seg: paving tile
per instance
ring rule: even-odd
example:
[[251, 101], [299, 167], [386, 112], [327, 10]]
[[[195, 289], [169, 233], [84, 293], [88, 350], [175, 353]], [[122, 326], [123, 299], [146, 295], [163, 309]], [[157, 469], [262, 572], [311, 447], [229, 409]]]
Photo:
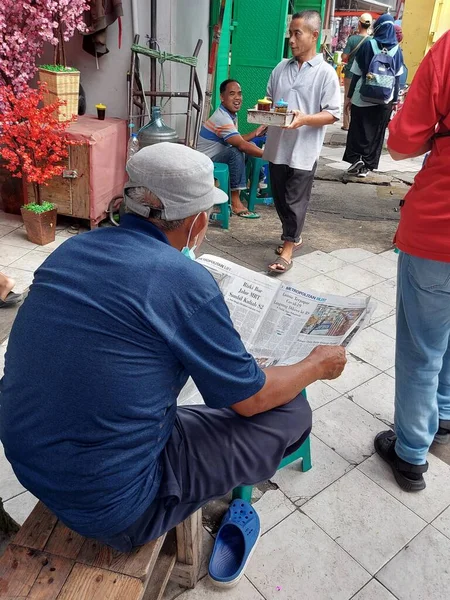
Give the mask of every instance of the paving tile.
[[384, 587], [380, 583], [373, 578], [363, 589], [354, 596], [351, 600], [396, 600], [394, 596]]
[[[199, 578], [202, 578], [206, 576], [208, 572], [208, 566], [214, 543], [214, 539], [210, 533], [204, 528], [202, 528], [203, 540], [203, 554], [199, 574]], [[162, 600], [172, 600], [187, 589], [170, 580], [166, 589]]]
[[15, 230], [17, 226], [13, 225], [0, 225], [0, 238], [2, 238], [9, 233]]
[[[389, 305], [376, 299], [371, 296], [371, 302], [375, 304], [375, 309], [370, 317], [369, 325], [372, 325], [389, 317], [395, 314], [396, 311], [395, 306]], [[369, 295], [363, 292], [358, 292], [349, 297], [369, 297]]]
[[396, 263], [398, 260], [398, 254], [393, 250], [395, 249], [391, 249], [387, 251], [380, 254], [378, 255], [380, 256], [387, 259], [391, 260], [391, 261]]
[[32, 250], [26, 254], [26, 255], [12, 263], [10, 266], [21, 269], [33, 272], [39, 268], [44, 261], [48, 258], [48, 254], [36, 250]]
[[299, 256], [294, 259], [294, 262], [304, 265], [320, 273], [325, 273], [345, 266], [345, 262], [327, 253], [320, 251], [316, 251], [305, 255]]
[[350, 345], [350, 349], [347, 353], [347, 363], [343, 372], [338, 379], [331, 380], [327, 380], [326, 384], [343, 394], [355, 388], [379, 374], [380, 370], [352, 355], [352, 345]]
[[394, 339], [396, 339], [396, 316], [395, 314], [391, 316], [372, 325], [373, 328], [377, 330]]
[[[305, 266], [306, 265], [294, 262], [292, 268], [288, 272], [281, 275], [277, 276], [277, 280], [281, 280], [285, 283], [299, 284], [318, 275], [318, 272]], [[275, 257], [274, 261], [277, 259]]]
[[381, 373], [367, 382], [350, 391], [347, 395], [351, 400], [379, 419], [390, 424], [394, 422], [394, 409], [395, 383], [394, 379], [385, 373]]
[[355, 469], [337, 481], [302, 507], [304, 512], [367, 570], [373, 575], [426, 526], [425, 522], [359, 471]]
[[357, 465], [374, 453], [373, 440], [377, 432], [386, 429], [386, 425], [344, 396], [318, 409], [313, 414], [313, 427], [314, 435], [335, 451], [349, 462]]
[[[225, 588], [221, 589], [216, 587], [210, 582], [208, 577], [204, 577], [196, 586], [193, 590], [186, 591], [176, 598], [180, 600], [211, 600], [215, 598], [222, 598], [225, 600], [265, 600], [245, 576], [241, 581], [236, 588]], [[170, 600], [174, 597], [167, 595], [167, 590], [162, 600]]]
[[40, 252], [46, 253], [49, 254], [54, 250], [64, 243], [68, 238], [64, 237], [60, 236], [62, 237], [55, 237], [55, 241], [52, 242], [43, 246], [37, 246], [36, 250]]
[[[11, 466], [4, 454], [3, 448], [0, 444], [0, 465], [1, 497], [4, 502], [19, 494], [23, 493], [25, 489], [19, 482], [14, 474]], [[0, 351], [1, 356], [1, 350], [7, 350], [3, 347]], [[0, 358], [0, 367], [2, 362]]]
[[450, 571], [449, 567], [450, 547], [450, 540], [431, 526], [428, 526], [377, 574], [377, 579], [386, 587], [400, 600], [448, 600], [450, 587]]
[[450, 538], [450, 506], [438, 517], [432, 523], [434, 527], [449, 538]]
[[352, 468], [348, 461], [340, 456], [315, 436], [311, 434], [311, 452], [313, 468], [306, 472], [302, 472], [298, 463], [292, 463], [277, 472], [271, 479], [287, 497], [299, 507], [327, 487]]
[[29, 241], [26, 232], [24, 228], [16, 228], [10, 233], [6, 235], [2, 238], [2, 242], [15, 246], [23, 248], [30, 250], [37, 248], [37, 244], [35, 244]]
[[425, 476], [427, 487], [419, 493], [414, 494], [403, 491], [396, 483], [390, 468], [382, 459], [375, 455], [357, 467], [380, 486], [414, 512], [428, 523], [432, 521], [445, 509], [450, 505], [450, 466], [430, 453], [428, 456], [429, 468]]
[[337, 398], [341, 394], [321, 380], [317, 381], [307, 387], [307, 398], [312, 410], [315, 410], [321, 406]]
[[38, 501], [30, 492], [27, 491], [7, 501], [4, 505], [5, 509], [18, 524], [22, 525], [34, 508]]
[[4, 274], [14, 279], [16, 283], [14, 289], [15, 293], [22, 293], [29, 288], [32, 282], [34, 277], [34, 273], [26, 270], [20, 269], [10, 266], [2, 270]]
[[321, 294], [329, 294], [343, 296], [349, 296], [355, 292], [355, 289], [348, 286], [325, 275], [320, 275], [302, 282], [302, 289], [317, 292]]
[[22, 248], [5, 243], [1, 237], [0, 242], [0, 253], [2, 264], [6, 266], [26, 255], [29, 251], [28, 249]]
[[297, 508], [285, 495], [282, 491], [268, 489], [261, 498], [253, 505], [259, 516], [261, 524], [261, 534], [263, 535], [288, 516]]
[[335, 257], [348, 263], [354, 263], [370, 257], [375, 256], [375, 254], [366, 250], [359, 248], [350, 248], [346, 249], [340, 249], [330, 252], [330, 255]]
[[22, 219], [20, 215], [15, 215], [7, 213], [0, 211], [0, 225], [3, 225], [13, 227], [19, 227], [23, 225], [23, 223]]
[[395, 379], [395, 366], [393, 367], [392, 368], [387, 370], [386, 373], [386, 374]]
[[375, 274], [365, 270], [354, 264], [347, 264], [346, 266], [327, 273], [327, 277], [330, 277], [347, 285], [359, 291], [383, 281], [385, 280], [383, 278]]
[[395, 365], [395, 341], [390, 337], [370, 327], [368, 327], [358, 335], [352, 343], [351, 348], [351, 353], [356, 356], [375, 367], [383, 371]]
[[364, 292], [369, 295], [378, 300], [393, 307], [397, 306], [396, 305], [396, 282], [395, 278], [393, 279], [388, 279], [380, 283], [365, 289]]
[[[269, 535], [263, 536], [248, 567], [247, 576], [260, 592], [266, 600], [296, 600], [303, 598], [310, 600], [349, 600], [370, 578], [369, 574], [334, 542], [310, 519], [306, 515], [295, 512], [272, 530]], [[247, 596], [242, 593], [238, 598], [247, 600]]]
[[373, 256], [358, 262], [357, 266], [375, 274], [385, 279], [396, 277], [397, 273], [397, 267], [396, 262], [392, 261], [385, 257], [378, 255]]

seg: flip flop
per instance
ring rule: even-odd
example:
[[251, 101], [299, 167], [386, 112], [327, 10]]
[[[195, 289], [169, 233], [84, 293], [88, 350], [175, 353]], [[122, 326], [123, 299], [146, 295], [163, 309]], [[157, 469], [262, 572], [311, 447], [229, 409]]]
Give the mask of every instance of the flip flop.
[[[303, 243], [303, 241], [301, 237], [299, 242], [295, 244], [292, 254], [294, 254], [302, 247]], [[275, 252], [277, 255], [281, 255], [283, 250], [283, 245], [279, 245], [275, 250]]]
[[231, 588], [238, 584], [245, 572], [246, 568], [255, 549], [261, 533], [260, 521], [257, 514], [249, 503], [238, 499], [233, 501], [223, 519], [215, 541], [213, 551], [210, 559], [208, 571], [210, 579], [215, 586], [225, 588]]
[[287, 272], [292, 268], [293, 264], [293, 261], [289, 262], [283, 258], [281, 257], [275, 261], [271, 264], [279, 265], [285, 268], [282, 270], [274, 268], [271, 268], [271, 265], [268, 266], [268, 271], [272, 274], [282, 274]]
[[232, 214], [239, 217], [249, 219], [256, 219], [260, 218], [260, 214], [252, 212], [245, 209], [240, 211], [236, 212], [233, 211]]
[[10, 291], [5, 300], [0, 300], [0, 308], [5, 308], [17, 304], [23, 300], [23, 294], [19, 294], [11, 292]]

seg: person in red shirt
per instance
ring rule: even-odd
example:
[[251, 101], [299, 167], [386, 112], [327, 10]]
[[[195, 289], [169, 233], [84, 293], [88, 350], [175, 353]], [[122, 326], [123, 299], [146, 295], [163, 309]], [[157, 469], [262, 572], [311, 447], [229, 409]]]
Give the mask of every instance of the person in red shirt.
[[396, 358], [395, 431], [383, 431], [375, 437], [375, 450], [391, 467], [397, 482], [402, 489], [413, 492], [424, 489], [426, 484], [423, 475], [428, 469], [427, 454], [432, 442], [446, 443], [450, 442], [450, 30], [434, 44], [422, 62], [411, 85], [402, 109], [390, 124], [388, 146], [391, 155], [395, 161], [431, 153], [401, 205], [401, 216], [395, 242], [400, 251], [398, 269]]

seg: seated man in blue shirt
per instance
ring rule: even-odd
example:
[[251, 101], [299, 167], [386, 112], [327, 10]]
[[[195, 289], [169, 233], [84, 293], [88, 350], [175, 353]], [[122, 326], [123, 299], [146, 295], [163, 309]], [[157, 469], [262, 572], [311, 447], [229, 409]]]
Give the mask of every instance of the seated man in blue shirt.
[[[273, 476], [282, 458], [302, 445], [311, 428], [311, 410], [301, 391], [315, 380], [336, 378], [346, 364], [344, 348], [318, 347], [304, 361], [291, 366], [260, 369], [235, 330], [219, 287], [208, 271], [189, 257], [204, 239], [211, 207], [228, 199], [214, 185], [212, 161], [204, 155], [182, 145], [163, 143], [142, 149], [126, 165], [130, 180], [124, 191], [126, 212], [117, 228], [100, 228], [68, 240], [50, 255], [36, 272], [32, 287], [14, 323], [8, 344], [4, 377], [0, 384], [0, 436], [7, 456], [20, 482], [47, 505], [70, 529], [108, 544], [121, 551], [128, 551], [170, 530], [207, 502], [224, 495], [237, 485], [252, 484]], [[177, 396], [191, 375], [206, 404], [177, 408]]]
[[251, 133], [242, 136], [238, 131], [237, 114], [242, 105], [242, 92], [240, 84], [234, 80], [228, 79], [220, 84], [220, 94], [221, 104], [218, 108], [203, 125], [200, 132], [197, 149], [205, 154], [215, 162], [228, 164], [230, 173], [231, 201], [233, 214], [245, 218], [256, 218], [260, 216], [248, 210], [240, 200], [240, 191], [247, 189], [246, 164], [246, 155], [262, 158], [263, 150], [250, 141], [264, 134], [266, 127], [261, 126]]

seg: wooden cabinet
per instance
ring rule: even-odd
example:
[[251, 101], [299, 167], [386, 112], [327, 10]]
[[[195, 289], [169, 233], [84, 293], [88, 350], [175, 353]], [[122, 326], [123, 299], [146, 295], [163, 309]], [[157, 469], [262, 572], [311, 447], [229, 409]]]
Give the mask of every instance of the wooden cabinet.
[[[57, 205], [58, 214], [89, 220], [91, 227], [96, 227], [101, 220], [106, 217], [106, 210], [111, 199], [115, 196], [122, 194], [124, 184], [127, 180], [125, 168], [126, 160], [127, 126], [125, 119], [108, 118], [102, 121], [93, 116], [82, 116], [68, 128], [69, 138], [84, 142], [80, 145], [70, 147], [66, 170], [61, 176], [53, 178], [47, 186], [41, 186], [41, 200], [53, 202]], [[27, 186], [26, 192], [27, 202], [35, 200], [33, 186]]]

